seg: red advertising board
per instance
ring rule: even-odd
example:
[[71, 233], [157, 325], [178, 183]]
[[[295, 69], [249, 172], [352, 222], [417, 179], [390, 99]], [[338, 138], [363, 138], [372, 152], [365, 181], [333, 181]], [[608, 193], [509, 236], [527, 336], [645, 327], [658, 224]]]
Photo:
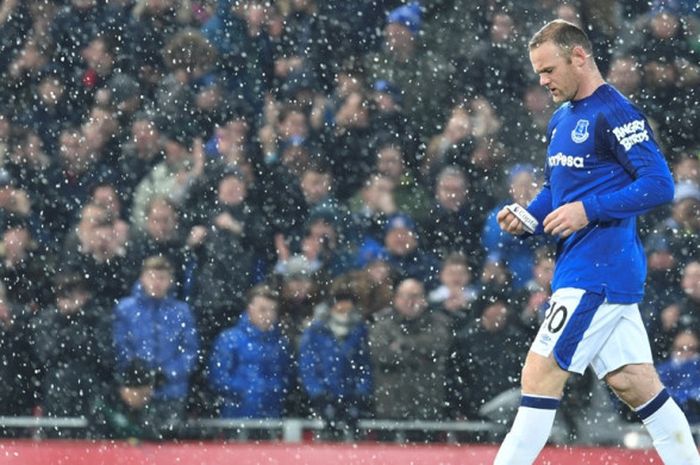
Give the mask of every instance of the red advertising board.
[[[311, 444], [192, 442], [183, 443], [143, 444], [130, 444], [125, 442], [53, 441], [0, 441], [0, 465], [274, 465], [491, 465], [496, 450], [496, 446], [464, 445], [395, 445], [368, 443], [356, 444]], [[548, 447], [539, 458], [537, 465], [663, 465], [654, 451], [633, 451], [611, 448], [560, 448]]]

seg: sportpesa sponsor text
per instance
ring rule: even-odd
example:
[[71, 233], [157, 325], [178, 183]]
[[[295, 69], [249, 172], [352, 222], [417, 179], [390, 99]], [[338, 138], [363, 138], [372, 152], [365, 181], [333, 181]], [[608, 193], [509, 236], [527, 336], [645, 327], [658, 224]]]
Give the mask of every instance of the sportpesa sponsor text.
[[556, 154], [548, 157], [548, 164], [550, 167], [561, 166], [579, 168], [584, 168], [584, 158], [580, 156], [574, 156], [566, 155], [560, 152]]

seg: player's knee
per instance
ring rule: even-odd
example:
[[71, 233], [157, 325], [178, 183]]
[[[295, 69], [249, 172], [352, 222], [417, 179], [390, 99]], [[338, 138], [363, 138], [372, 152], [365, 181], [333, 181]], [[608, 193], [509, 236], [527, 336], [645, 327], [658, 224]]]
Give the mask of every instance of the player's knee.
[[631, 392], [633, 388], [633, 384], [630, 376], [628, 376], [624, 371], [618, 371], [612, 372], [605, 376], [605, 381], [609, 386], [619, 397], [623, 398]]
[[536, 370], [531, 363], [525, 363], [521, 372], [521, 388], [523, 393], [536, 393], [539, 391], [538, 386], [538, 375]]

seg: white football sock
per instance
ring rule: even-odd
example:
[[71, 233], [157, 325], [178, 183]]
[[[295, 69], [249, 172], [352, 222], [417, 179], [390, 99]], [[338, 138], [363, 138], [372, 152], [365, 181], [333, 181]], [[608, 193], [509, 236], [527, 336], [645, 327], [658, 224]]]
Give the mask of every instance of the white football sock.
[[531, 465], [535, 460], [545, 445], [549, 437], [560, 400], [556, 398], [527, 395], [522, 395], [521, 403], [510, 431], [503, 442], [494, 461], [494, 465]]
[[664, 388], [658, 395], [645, 404], [637, 408], [636, 412], [646, 427], [653, 441], [654, 446], [665, 465], [700, 465], [700, 457], [687, 420], [684, 414], [676, 403]]

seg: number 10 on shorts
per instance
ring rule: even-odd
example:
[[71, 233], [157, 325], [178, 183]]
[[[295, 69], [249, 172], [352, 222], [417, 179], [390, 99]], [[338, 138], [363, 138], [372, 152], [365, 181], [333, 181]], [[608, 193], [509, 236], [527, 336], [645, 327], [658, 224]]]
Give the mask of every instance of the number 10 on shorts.
[[557, 304], [553, 299], [546, 311], [543, 325], [546, 324], [548, 332], [555, 334], [559, 332], [565, 325], [568, 315], [568, 309], [563, 305]]
[[562, 334], [579, 302], [585, 291], [577, 289], [568, 289], [564, 290], [559, 290], [552, 295], [537, 335], [532, 345], [533, 351], [546, 357], [550, 355]]

